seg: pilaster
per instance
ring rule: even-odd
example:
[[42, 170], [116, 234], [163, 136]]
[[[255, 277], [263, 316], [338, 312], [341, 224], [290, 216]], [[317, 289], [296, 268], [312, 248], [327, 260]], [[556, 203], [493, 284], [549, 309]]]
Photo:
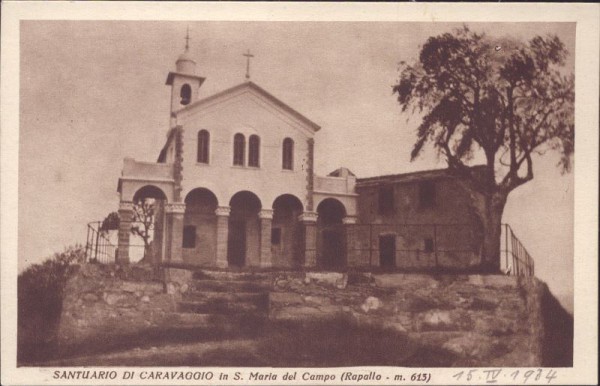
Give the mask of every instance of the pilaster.
[[122, 201], [120, 203], [118, 212], [119, 216], [118, 246], [118, 250], [116, 258], [116, 264], [129, 264], [129, 255], [130, 235], [133, 217], [133, 203]]
[[299, 216], [299, 220], [303, 223], [304, 227], [304, 266], [309, 268], [313, 268], [316, 266], [317, 240], [317, 233], [316, 224], [318, 216], [317, 212], [305, 212]]
[[167, 232], [166, 253], [166, 258], [172, 262], [182, 262], [183, 221], [185, 209], [185, 203], [169, 203], [165, 205], [165, 216]]
[[271, 209], [264, 209], [259, 212], [260, 226], [261, 233], [260, 236], [260, 267], [272, 267], [271, 237], [273, 215], [274, 211]]
[[227, 257], [228, 237], [228, 228], [229, 216], [232, 209], [228, 206], [218, 206], [215, 212], [217, 219], [216, 246], [216, 266], [220, 268], [226, 268], [228, 265]]

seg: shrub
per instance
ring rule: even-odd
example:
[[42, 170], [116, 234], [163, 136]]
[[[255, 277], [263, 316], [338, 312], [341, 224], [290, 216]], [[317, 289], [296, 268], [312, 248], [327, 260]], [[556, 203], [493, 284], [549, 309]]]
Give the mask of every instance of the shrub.
[[75, 263], [81, 263], [86, 259], [82, 246], [76, 245], [65, 249], [62, 253], [58, 253], [40, 264], [35, 264], [29, 267], [18, 276], [18, 328], [19, 356], [24, 355], [23, 351], [36, 350], [32, 346], [46, 344], [54, 338], [56, 329], [60, 318], [65, 285], [74, 268]]

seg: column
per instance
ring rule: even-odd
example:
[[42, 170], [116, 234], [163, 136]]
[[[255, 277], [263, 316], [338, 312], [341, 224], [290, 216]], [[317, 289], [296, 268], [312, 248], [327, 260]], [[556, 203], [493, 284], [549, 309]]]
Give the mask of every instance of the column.
[[154, 230], [153, 229], [152, 254], [153, 254], [151, 263], [155, 266], [159, 266], [164, 257], [163, 251], [164, 245], [165, 214], [164, 212], [165, 208], [165, 200], [156, 200], [155, 207]]
[[183, 262], [182, 255], [183, 225], [183, 221], [185, 209], [185, 203], [169, 203], [165, 205], [165, 216], [167, 232], [166, 250], [165, 257], [167, 261], [180, 263]]
[[346, 260], [346, 266], [352, 266], [361, 265], [361, 260], [360, 251], [358, 251], [354, 248], [353, 237], [353, 225], [357, 223], [357, 216], [347, 216], [342, 219], [342, 223], [344, 224], [344, 232], [343, 236], [345, 249]]
[[271, 237], [273, 215], [274, 211], [271, 209], [264, 209], [259, 212], [260, 226], [260, 267], [272, 267]]
[[133, 203], [122, 201], [120, 203], [118, 212], [119, 216], [118, 247], [116, 259], [116, 264], [129, 264], [129, 253], [130, 235], [133, 217]]
[[228, 206], [218, 206], [215, 212], [217, 219], [216, 246], [216, 266], [220, 268], [226, 268], [228, 265], [227, 255], [228, 243], [228, 228], [229, 216], [232, 209]]
[[316, 267], [317, 239], [317, 230], [316, 225], [318, 214], [315, 212], [305, 212], [299, 216], [299, 220], [304, 224], [304, 260], [305, 258], [304, 265], [306, 267], [312, 268]]

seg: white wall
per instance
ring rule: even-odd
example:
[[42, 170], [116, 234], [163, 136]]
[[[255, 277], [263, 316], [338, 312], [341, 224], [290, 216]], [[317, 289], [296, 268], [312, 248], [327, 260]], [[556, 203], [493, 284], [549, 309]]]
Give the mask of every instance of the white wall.
[[[263, 209], [271, 209], [273, 201], [281, 194], [292, 194], [300, 199], [304, 206], [306, 205], [307, 167], [307, 141], [313, 134], [310, 130], [302, 126], [276, 108], [255, 91], [249, 89], [223, 98], [218, 103], [194, 108], [178, 117], [177, 124], [182, 125], [184, 130], [182, 199], [194, 188], [203, 187], [211, 190], [217, 197], [219, 206], [227, 206], [232, 196], [239, 191], [246, 190], [253, 192], [260, 198]], [[233, 166], [233, 138], [236, 133], [244, 134], [246, 141], [246, 166], [248, 162], [248, 143], [250, 135], [255, 134], [260, 137], [260, 168]], [[210, 156], [208, 165], [197, 163], [197, 135], [202, 128], [210, 132]], [[292, 171], [282, 169], [282, 144], [285, 137], [294, 139], [294, 167]]]

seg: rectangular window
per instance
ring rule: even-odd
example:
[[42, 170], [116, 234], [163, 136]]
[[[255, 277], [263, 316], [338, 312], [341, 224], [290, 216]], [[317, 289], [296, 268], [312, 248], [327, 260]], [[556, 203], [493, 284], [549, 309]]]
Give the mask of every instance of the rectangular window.
[[425, 238], [424, 241], [424, 252], [429, 253], [433, 252], [434, 250], [434, 244], [433, 239], [429, 238]]
[[187, 225], [189, 226], [184, 226], [183, 233], [183, 242], [182, 247], [185, 248], [195, 248], [196, 240], [196, 228], [195, 226]]
[[282, 168], [286, 170], [293, 170], [293, 163], [294, 143], [291, 138], [285, 138], [283, 142], [282, 155]]
[[435, 184], [433, 181], [422, 181], [419, 186], [419, 202], [421, 208], [431, 208], [435, 206], [436, 197], [436, 193]]
[[271, 244], [275, 245], [279, 245], [281, 242], [281, 229], [279, 228], [272, 228], [271, 233]]
[[383, 186], [379, 188], [378, 197], [378, 213], [382, 215], [389, 214], [393, 214], [395, 209], [394, 200], [394, 188], [393, 184], [388, 186]]

